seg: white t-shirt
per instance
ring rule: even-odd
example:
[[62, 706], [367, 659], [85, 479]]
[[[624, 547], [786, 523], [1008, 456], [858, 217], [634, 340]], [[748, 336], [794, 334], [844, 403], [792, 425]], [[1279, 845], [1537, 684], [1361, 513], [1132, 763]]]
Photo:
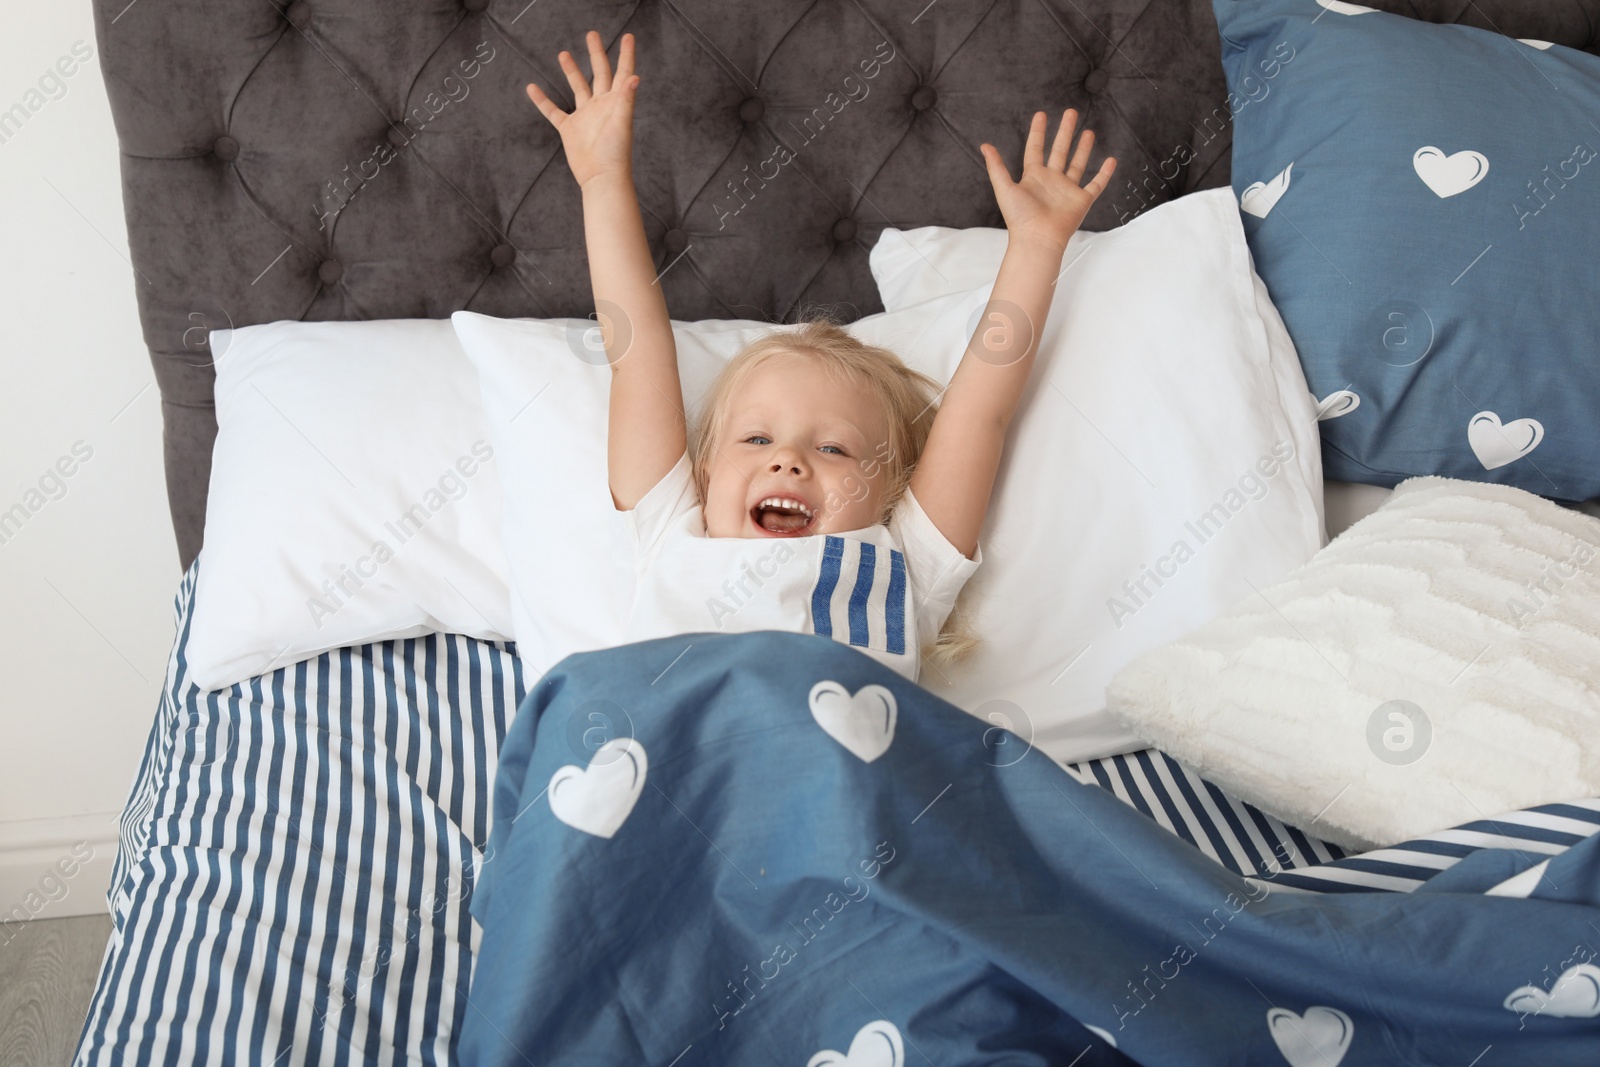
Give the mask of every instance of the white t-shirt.
[[687, 454], [631, 510], [616, 512], [634, 552], [636, 591], [625, 641], [632, 642], [687, 633], [780, 630], [829, 636], [883, 662], [913, 681], [918, 678], [921, 645], [934, 640], [962, 587], [982, 561], [981, 547], [972, 560], [947, 541], [907, 489], [887, 524], [841, 533], [785, 538], [708, 537]]

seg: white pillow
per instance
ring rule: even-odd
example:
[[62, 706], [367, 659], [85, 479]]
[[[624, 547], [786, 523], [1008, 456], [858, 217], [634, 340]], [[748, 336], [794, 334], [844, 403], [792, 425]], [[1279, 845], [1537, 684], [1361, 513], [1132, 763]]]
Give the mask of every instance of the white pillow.
[[[1251, 262], [1236, 204], [1226, 188], [1187, 196], [1152, 209], [1118, 230], [1076, 234], [1067, 251], [1034, 374], [1013, 425], [985, 532], [986, 562], [969, 584], [984, 643], [970, 666], [941, 691], [934, 671], [924, 672], [924, 684], [971, 710], [993, 700], [1016, 705], [1037, 746], [1066, 762], [1143, 747], [1136, 737], [1104, 710], [1104, 684], [1128, 661], [1213, 617], [1257, 586], [1276, 580], [1310, 558], [1324, 544], [1320, 450], [1314, 407], [1292, 342]], [[904, 299], [997, 270], [1005, 247], [1004, 230], [928, 228], [884, 232], [870, 258], [880, 288]], [[1205, 526], [1203, 544], [1192, 523], [1220, 503], [1229, 517]], [[1155, 565], [1174, 574], [1145, 577]], [[999, 702], [991, 710], [1019, 715]]]
[[[982, 227], [956, 228], [930, 226], [907, 230], [885, 228], [869, 254], [869, 265], [886, 311], [892, 312], [941, 296], [950, 295], [993, 284], [1009, 240], [1007, 229]], [[1080, 230], [1071, 237], [1062, 266], [1067, 266], [1091, 235]]]
[[[1221, 190], [1162, 205], [1117, 231], [1084, 236], [1076, 266], [1061, 278], [1032, 379], [1013, 425], [982, 540], [986, 561], [967, 586], [982, 646], [970, 662], [953, 672], [925, 665], [921, 684], [960, 707], [1010, 728], [1067, 763], [1144, 746], [1104, 709], [1104, 684], [1124, 663], [1207, 620], [1257, 585], [1277, 581], [1321, 547], [1320, 466], [1313, 406], [1286, 334], [1253, 275], [1235, 202]], [[627, 576], [612, 569], [621, 547], [611, 543], [605, 449], [610, 375], [593, 321], [502, 320], [460, 311], [452, 319], [479, 376], [507, 495], [506, 543], [513, 576], [512, 609], [519, 653], [541, 672], [570, 652], [618, 644], [632, 596]], [[984, 286], [851, 323], [855, 336], [886, 347], [942, 383], [952, 376], [994, 282], [992, 270]], [[745, 342], [773, 327], [759, 322], [673, 322], [688, 416], [694, 421], [711, 378]], [[1106, 603], [1172, 547], [1212, 504], [1223, 507], [1212, 536], [1158, 591], [1119, 614]]]
[[[998, 270], [1008, 242], [1007, 230], [996, 228], [968, 228], [924, 227], [906, 231], [885, 229], [870, 254], [870, 266], [886, 310], [893, 311], [941, 295], [989, 284]], [[1323, 509], [1328, 537], [1333, 537], [1379, 507], [1391, 489], [1358, 483], [1324, 481]], [[1263, 315], [1263, 328], [1267, 329], [1275, 363], [1299, 359], [1286, 333], [1273, 328], [1272, 321], [1282, 322], [1274, 313]], [[1062, 265], [1067, 268], [1092, 235], [1079, 231], [1070, 242]], [[1271, 304], [1260, 278], [1255, 278], [1258, 304]]]
[[1317, 836], [1365, 850], [1512, 810], [1600, 793], [1600, 521], [1513, 487], [1423, 476], [1402, 482], [1378, 511], [1352, 526], [1303, 567], [1182, 638], [1135, 661], [1114, 678], [1107, 693], [1112, 710], [1143, 737], [1235, 795]]
[[[511, 608], [518, 655], [541, 674], [568, 654], [620, 644], [631, 612], [634, 577], [626, 562], [633, 553], [613, 515], [607, 472], [610, 373], [596, 322], [582, 319], [500, 319], [462, 310], [451, 316], [459, 339], [479, 372], [483, 402], [506, 490], [504, 539], [512, 575]], [[846, 327], [865, 340], [893, 349], [910, 365], [946, 383], [960, 360], [961, 342], [951, 343], [983, 300], [974, 295], [893, 315], [875, 315]], [[703, 412], [704, 399], [719, 370], [748, 342], [782, 326], [751, 320], [672, 321], [680, 376], [691, 432]]]
[[493, 446], [482, 412], [475, 373], [444, 319], [345, 322], [279, 322], [213, 332], [217, 426], [192, 628], [187, 644], [189, 674], [204, 689], [219, 689], [334, 648], [444, 630], [495, 641], [511, 638], [508, 573], [501, 541], [501, 496]]
[[[999, 228], [951, 228], [931, 226], [904, 231], [884, 229], [868, 260], [886, 310], [895, 311], [924, 300], [991, 283], [1003, 258], [1008, 241], [1007, 231]], [[1323, 506], [1328, 537], [1333, 537], [1378, 508], [1392, 490], [1358, 483], [1324, 481]], [[1292, 376], [1286, 362], [1299, 360], [1274, 308], [1270, 313], [1263, 311], [1263, 328], [1267, 330], [1274, 363]], [[1095, 235], [1081, 232], [1074, 234], [1063, 262], [1065, 270]], [[1259, 306], [1272, 306], [1262, 281], [1257, 276], [1253, 281]], [[1213, 192], [1194, 196], [1216, 196]]]
[[[626, 629], [633, 593], [630, 571], [620, 562], [631, 558], [631, 548], [622, 541], [609, 490], [607, 464], [610, 371], [596, 321], [579, 319], [501, 319], [461, 310], [451, 317], [457, 336], [478, 372], [482, 402], [505, 490], [504, 543], [512, 577], [510, 606], [518, 656], [541, 675], [568, 654], [618, 645]], [[744, 320], [709, 320], [695, 323], [673, 322], [682, 388], [691, 421], [697, 416], [704, 395], [718, 371], [747, 341], [772, 329], [770, 324]]]

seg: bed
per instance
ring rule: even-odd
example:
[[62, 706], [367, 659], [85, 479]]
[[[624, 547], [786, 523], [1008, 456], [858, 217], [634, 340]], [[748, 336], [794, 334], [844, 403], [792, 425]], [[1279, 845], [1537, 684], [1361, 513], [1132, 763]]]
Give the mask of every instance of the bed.
[[[123, 817], [109, 903], [115, 926], [81, 1040], [77, 1062], [453, 1062], [479, 933], [468, 912], [473, 873], [488, 840], [492, 777], [501, 743], [526, 691], [515, 649], [454, 634], [343, 649], [264, 676], [232, 692], [202, 692], [186, 678], [183, 651], [198, 568], [192, 566], [173, 601], [178, 640], [149, 740]], [[1373, 853], [1351, 856], [1224, 794], [1155, 749], [1071, 768], [1229, 872], [1265, 877], [1287, 891], [1411, 893], [1482, 849], [1553, 857], [1600, 831], [1600, 800], [1546, 807], [1475, 823]]]
[[[556, 84], [551, 57], [595, 25], [609, 43], [629, 31], [652, 43], [661, 112], [637, 131], [644, 222], [663, 266], [696, 245], [663, 280], [674, 319], [787, 318], [804, 302], [880, 311], [866, 256], [883, 227], [999, 225], [972, 142], [1001, 137], [988, 118], [1041, 106], [1084, 106], [1105, 147], [1125, 159], [1158, 161], [1166, 144], [1192, 147], [1178, 178], [1101, 199], [1085, 228], [1109, 230], [1154, 204], [1231, 183], [1229, 139], [1199, 136], [1226, 92], [1210, 5], [1193, 0], [997, 5], [661, 5], [414, 4], [260, 3], [227, 6], [96, 4], [97, 32], [122, 153], [123, 187], [142, 324], [162, 394], [168, 497], [185, 575], [174, 602], [177, 637], [152, 731], [125, 809], [108, 904], [115, 924], [75, 1062], [455, 1063], [481, 934], [468, 908], [486, 844], [500, 749], [531, 690], [513, 644], [444, 633], [340, 648], [216, 692], [194, 686], [185, 666], [216, 432], [209, 330], [284, 320], [441, 319], [463, 309], [503, 317], [584, 317], [590, 309], [579, 204], [556, 139], [521, 97], [524, 81]], [[1558, 856], [1600, 830], [1600, 805], [1582, 801], [1481, 821], [1362, 857], [1282, 824], [1152, 749], [1070, 767], [1222, 869], [1291, 890], [1413, 893], [1483, 849]], [[753, 139], [829, 74], [829, 58], [883, 38], [907, 61], [881, 90], [898, 96], [848, 136], [809, 148], [796, 173], [807, 192], [780, 212], [756, 212], [722, 238], [726, 190], [754, 157]], [[1456, 21], [1600, 53], [1594, 4], [1379, 3], [1429, 22]], [[431, 90], [473, 57], [472, 107]], [[353, 169], [359, 201], [334, 191]]]

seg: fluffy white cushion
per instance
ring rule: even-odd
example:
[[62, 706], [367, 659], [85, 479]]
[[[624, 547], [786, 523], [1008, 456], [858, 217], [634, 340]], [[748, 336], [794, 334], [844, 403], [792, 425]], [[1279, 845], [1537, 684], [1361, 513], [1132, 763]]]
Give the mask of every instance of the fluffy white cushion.
[[389, 320], [353, 322], [278, 322], [212, 333], [218, 425], [191, 633], [187, 643], [189, 673], [202, 688], [219, 689], [334, 648], [445, 630], [496, 641], [511, 638], [508, 571], [501, 543], [501, 491], [474, 372], [445, 320]]
[[[1252, 271], [1236, 207], [1226, 189], [1165, 204], [1119, 230], [1076, 239], [1041, 340], [1039, 360], [1015, 418], [981, 541], [986, 559], [966, 590], [983, 645], [969, 662], [953, 672], [924, 664], [921, 684], [968, 711], [1011, 728], [1054, 758], [1070, 762], [1144, 746], [1104, 710], [1104, 684], [1124, 663], [1212, 617], [1257, 584], [1274, 582], [1313, 556], [1322, 543], [1320, 460], [1312, 403], [1283, 328]], [[614, 572], [605, 457], [609, 378], [594, 323], [581, 320], [500, 320], [461, 311], [452, 318], [478, 373], [506, 492], [506, 544], [513, 575], [512, 611], [519, 653], [541, 672], [568, 653], [618, 643], [632, 594], [628, 576]], [[855, 322], [848, 328], [944, 383], [953, 374], [992, 287], [993, 269], [983, 285]], [[706, 388], [725, 361], [770, 326], [752, 322], [673, 323], [689, 417], [697, 418]]]
[[1261, 587], [1216, 620], [1130, 664], [1108, 686], [1109, 706], [1138, 734], [1237, 796], [1321, 837], [1358, 848], [1380, 846], [1522, 807], [1600, 794], [1600, 522], [1516, 488], [1422, 476], [1401, 483], [1378, 511], [1354, 525], [1283, 582]]

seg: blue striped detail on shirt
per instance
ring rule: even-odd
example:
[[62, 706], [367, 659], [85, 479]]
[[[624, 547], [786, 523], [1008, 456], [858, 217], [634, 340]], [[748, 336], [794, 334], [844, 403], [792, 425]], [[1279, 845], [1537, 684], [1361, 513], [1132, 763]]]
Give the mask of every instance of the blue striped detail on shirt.
[[888, 651], [895, 654], [905, 654], [905, 604], [907, 579], [904, 555], [897, 550], [890, 549], [890, 578], [887, 595], [886, 618]]
[[862, 647], [870, 647], [868, 616], [868, 600], [874, 581], [876, 548], [872, 543], [860, 542], [859, 547], [859, 563], [856, 580], [848, 606], [849, 644]]
[[812, 631], [853, 646], [906, 656], [909, 644], [909, 579], [906, 558], [899, 550], [854, 538], [826, 535], [818, 577], [811, 595]]
[[813, 629], [818, 635], [832, 637], [831, 601], [840, 576], [844, 550], [843, 539], [829, 534], [825, 540], [818, 582], [813, 591], [812, 606]]

